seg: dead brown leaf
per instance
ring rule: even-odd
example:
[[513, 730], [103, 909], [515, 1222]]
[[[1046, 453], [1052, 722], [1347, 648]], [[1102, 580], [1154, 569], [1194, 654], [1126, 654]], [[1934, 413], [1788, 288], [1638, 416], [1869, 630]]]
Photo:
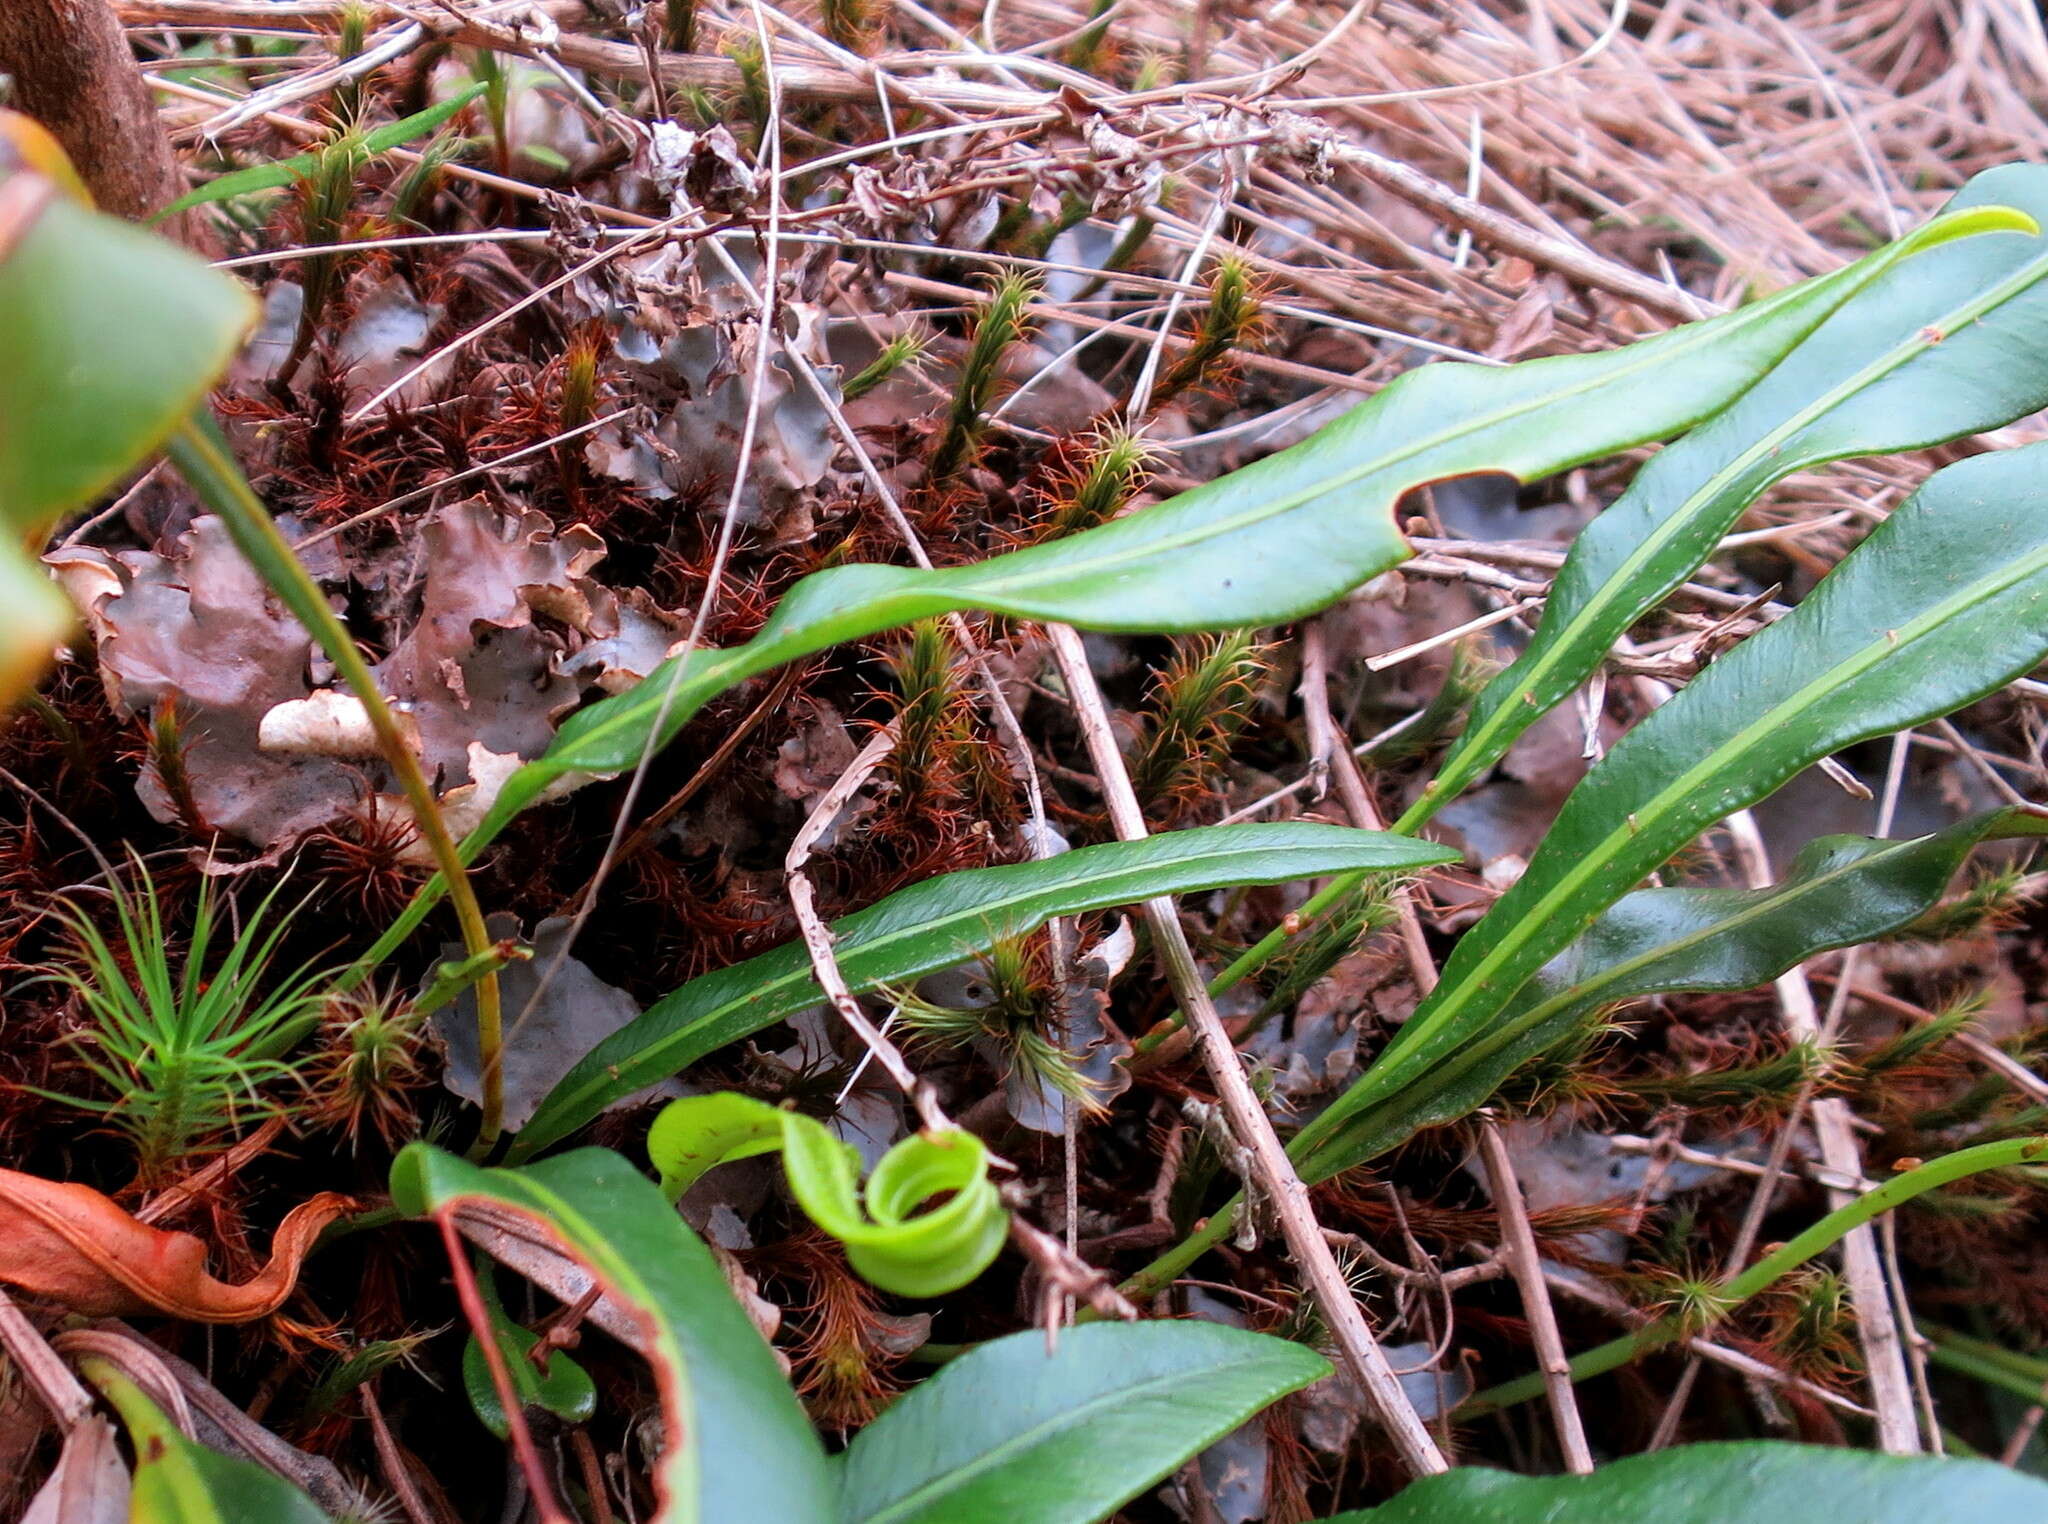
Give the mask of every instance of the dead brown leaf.
[[[180, 539], [179, 554], [71, 552], [65, 582], [75, 590], [93, 578], [85, 613], [98, 640], [101, 676], [116, 712], [144, 716], [159, 702], [175, 705], [186, 744], [183, 768], [200, 821], [186, 823], [268, 846], [329, 823], [348, 809], [360, 792], [350, 768], [326, 757], [271, 756], [258, 746], [261, 718], [276, 705], [308, 697], [311, 640], [239, 553], [218, 518], [204, 516]], [[159, 820], [176, 822], [182, 812], [151, 768], [137, 783], [144, 803]]]
[[[349, 814], [386, 774], [356, 699], [313, 684], [326, 667], [299, 624], [271, 596], [214, 517], [200, 517], [168, 553], [71, 549], [51, 562], [95, 631], [102, 679], [115, 710], [137, 717], [170, 703], [179, 719], [187, 800], [172, 799], [154, 767], [144, 772], [137, 789], [157, 819], [276, 850]], [[479, 498], [439, 508], [419, 525], [411, 570], [394, 574], [404, 593], [382, 639], [392, 652], [376, 673], [448, 804], [481, 815], [510, 769], [546, 750], [558, 721], [592, 688], [620, 692], [655, 668], [682, 633], [682, 625], [638, 592], [616, 593], [587, 575], [606, 553], [603, 540], [580, 524], [559, 533], [537, 512], [505, 513]], [[330, 581], [349, 574], [337, 563]]]
[[206, 1244], [193, 1235], [147, 1227], [96, 1189], [0, 1169], [0, 1280], [91, 1315], [161, 1313], [205, 1323], [238, 1323], [262, 1317], [279, 1307], [295, 1285], [299, 1265], [321, 1230], [354, 1206], [349, 1197], [323, 1191], [290, 1212], [275, 1231], [270, 1261], [251, 1279], [236, 1286], [217, 1280], [206, 1269]]

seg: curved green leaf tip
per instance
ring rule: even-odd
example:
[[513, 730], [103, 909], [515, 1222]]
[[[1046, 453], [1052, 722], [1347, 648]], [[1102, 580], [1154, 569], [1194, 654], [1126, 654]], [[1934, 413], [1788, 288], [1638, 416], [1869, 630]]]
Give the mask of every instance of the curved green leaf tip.
[[[812, 1221], [845, 1245], [852, 1268], [881, 1289], [915, 1298], [941, 1295], [970, 1283], [995, 1259], [1007, 1235], [1007, 1216], [988, 1172], [987, 1150], [976, 1136], [961, 1130], [904, 1138], [885, 1154], [861, 1190], [858, 1153], [812, 1118], [739, 1094], [722, 1093], [675, 1100], [658, 1115], [648, 1134], [648, 1153], [672, 1202], [710, 1169], [730, 1160], [781, 1150], [792, 1193]], [[925, 1202], [951, 1192], [943, 1203], [924, 1211]]]
[[2013, 232], [2034, 236], [2042, 232], [2039, 222], [2025, 210], [2009, 205], [1993, 204], [1956, 211], [1939, 216], [1902, 238], [1899, 245], [1902, 253], [1920, 252], [1957, 239], [1993, 232]]
[[[311, 151], [225, 173], [177, 198], [147, 220], [154, 226], [191, 208], [263, 190], [284, 187], [313, 169], [318, 155]], [[374, 157], [436, 130], [482, 94], [487, 86], [477, 83], [420, 112], [361, 134], [358, 140], [365, 157]]]

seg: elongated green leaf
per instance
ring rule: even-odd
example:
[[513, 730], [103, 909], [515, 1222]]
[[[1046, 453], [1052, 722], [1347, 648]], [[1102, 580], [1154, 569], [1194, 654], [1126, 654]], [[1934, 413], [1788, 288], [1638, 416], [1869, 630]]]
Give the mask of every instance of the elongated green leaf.
[[830, 1517], [830, 1476], [821, 1447], [767, 1345], [732, 1296], [715, 1260], [653, 1185], [619, 1155], [600, 1149], [584, 1149], [520, 1169], [482, 1169], [427, 1144], [412, 1144], [392, 1163], [392, 1202], [407, 1215], [423, 1216], [477, 1204], [523, 1215], [553, 1238], [639, 1320], [661, 1400], [667, 1448], [655, 1472], [662, 1524], [721, 1524], [724, 1520], [769, 1519], [794, 1524], [821, 1524]]
[[[1917, 448], [1995, 427], [2048, 405], [2048, 285], [2048, 237], [2035, 228], [2015, 235], [1962, 238], [1886, 269], [1732, 405], [1650, 461], [1619, 500], [1581, 532], [1554, 583], [1539, 630], [1521, 657], [1489, 684], [1411, 824], [1440, 807], [1501, 756], [1528, 725], [1585, 681], [1619, 636], [1695, 571], [1749, 503], [1774, 482], [1829, 460]], [[2002, 221], [2004, 205], [2048, 222], [2048, 168], [2015, 165], [1978, 175], [1952, 202], [1947, 219]]]
[[1897, 1456], [1763, 1441], [1691, 1445], [1625, 1458], [1584, 1477], [1527, 1477], [1468, 1467], [1420, 1480], [1379, 1508], [1337, 1516], [1326, 1524], [1587, 1524], [1654, 1521], [1658, 1524], [1804, 1524], [1821, 1515], [1859, 1524], [1936, 1524], [1940, 1521], [2013, 1521], [2048, 1518], [2048, 1484], [1989, 1461]]
[[156, 1404], [113, 1365], [94, 1356], [81, 1360], [81, 1369], [116, 1408], [129, 1432], [136, 1458], [130, 1517], [139, 1524], [291, 1524], [326, 1524], [327, 1517], [307, 1495], [275, 1474], [246, 1460], [222, 1454], [185, 1438]]
[[1048, 1355], [1042, 1334], [1031, 1331], [981, 1345], [903, 1396], [855, 1438], [842, 1460], [840, 1524], [958, 1524], [983, 1520], [1014, 1524], [1092, 1524], [1278, 1398], [1329, 1374], [1329, 1363], [1300, 1344], [1198, 1321], [1087, 1325], [1062, 1331], [1056, 1353]]
[[[316, 155], [310, 152], [225, 173], [181, 196], [149, 219], [153, 225], [195, 206], [222, 201], [243, 194], [286, 186], [315, 167]], [[411, 116], [377, 127], [362, 135], [362, 148], [366, 156], [374, 156], [434, 132], [484, 92], [485, 86], [476, 84]]]
[[22, 212], [26, 225], [0, 227], [0, 510], [11, 527], [28, 532], [90, 499], [163, 442], [229, 361], [255, 313], [252, 301], [238, 282], [170, 243], [91, 209], [27, 169], [8, 174], [12, 126], [0, 133], [0, 186], [25, 200], [0, 215]]
[[[999, 939], [1025, 934], [1055, 916], [1233, 885], [1276, 883], [1346, 871], [1406, 871], [1451, 860], [1454, 855], [1433, 843], [1299, 822], [1190, 829], [1132, 842], [1087, 847], [1041, 861], [960, 872], [910, 887], [834, 925], [836, 957], [853, 990], [907, 981], [960, 961]], [[513, 1157], [525, 1158], [594, 1118], [604, 1107], [684, 1068], [706, 1054], [822, 1000], [802, 944], [792, 943], [745, 962], [705, 975], [664, 998], [594, 1049], [546, 1097], [517, 1140]]]
[[[1294, 1141], [1298, 1158], [1307, 1158], [1366, 1108], [1382, 1105], [1494, 1028], [1532, 979], [1609, 905], [1706, 827], [1768, 794], [1800, 770], [1847, 745], [1940, 716], [1994, 690], [2048, 656], [2048, 449], [2037, 446], [1969, 459], [1938, 474], [1863, 543], [1792, 613], [1739, 646], [1623, 739], [1572, 793], [1523, 876], [1455, 947], [1440, 984], [1361, 1080]], [[1342, 1166], [1327, 1152], [1311, 1173]]]
[[1638, 890], [1622, 898], [1524, 987], [1492, 1023], [1423, 1074], [1381, 1093], [1377, 1084], [1350, 1103], [1342, 1125], [1312, 1142], [1318, 1175], [1375, 1158], [1424, 1127], [1455, 1121], [1478, 1107], [1522, 1064], [1579, 1029], [1608, 1005], [1650, 994], [1680, 991], [1731, 991], [1757, 987], [1820, 952], [1868, 941], [1905, 926], [1932, 908], [1969, 852], [1984, 839], [2048, 836], [2048, 816], [2014, 808], [1988, 811], [1935, 834], [1899, 841], [1844, 835], [1816, 839], [1801, 850], [1783, 881], [1766, 889], [1669, 888]]
[[[649, 1129], [648, 1151], [669, 1200], [676, 1200], [701, 1176], [722, 1162], [780, 1150], [794, 1197], [816, 1224], [845, 1245], [851, 1267], [876, 1286], [900, 1295], [929, 1298], [969, 1284], [995, 1259], [1007, 1236], [1008, 1216], [988, 1175], [988, 1154], [980, 1139], [969, 1132], [920, 1133], [897, 1142], [879, 1161], [864, 1191], [859, 1183], [860, 1154], [814, 1119], [734, 1092], [683, 1098], [666, 1106]], [[925, 1209], [933, 1197], [944, 1195], [943, 1203]]]
[[[664, 664], [639, 685], [571, 716], [545, 754], [513, 775], [463, 848], [466, 858], [483, 849], [520, 811], [551, 793], [632, 768], [649, 749], [663, 746], [711, 698], [745, 679], [821, 649], [939, 613], [979, 609], [1097, 629], [1166, 632], [1257, 627], [1308, 615], [1412, 554], [1394, 521], [1401, 497], [1418, 486], [1460, 475], [1496, 471], [1526, 481], [1681, 431], [1727, 406], [1846, 300], [1906, 254], [1967, 234], [2028, 222], [1982, 208], [1927, 227], [1902, 244], [1740, 310], [1605, 353], [1544, 358], [1502, 368], [1446, 363], [1416, 368], [1301, 444], [1147, 510], [1085, 532], [966, 566], [931, 570], [868, 564], [826, 569], [793, 586], [756, 638], [737, 648], [693, 652]], [[373, 962], [400, 944], [444, 890], [438, 877], [428, 883], [369, 956]]]

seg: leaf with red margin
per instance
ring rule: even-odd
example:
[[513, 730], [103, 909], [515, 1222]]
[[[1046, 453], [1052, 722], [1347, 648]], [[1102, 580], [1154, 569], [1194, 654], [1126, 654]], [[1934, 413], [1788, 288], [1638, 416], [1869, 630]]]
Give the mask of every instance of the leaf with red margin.
[[[393, 1203], [408, 1216], [452, 1214], [459, 1226], [499, 1226], [509, 1214], [530, 1221], [594, 1276], [612, 1301], [638, 1325], [634, 1345], [650, 1360], [659, 1393], [667, 1446], [654, 1474], [660, 1498], [659, 1524], [718, 1524], [727, 1520], [774, 1520], [778, 1524], [827, 1524], [834, 1517], [833, 1482], [823, 1449], [767, 1345], [734, 1299], [711, 1252], [670, 1208], [658, 1189], [617, 1153], [587, 1148], [518, 1169], [483, 1169], [428, 1144], [412, 1144], [394, 1160], [390, 1181]], [[473, 1235], [488, 1249], [496, 1235]]]

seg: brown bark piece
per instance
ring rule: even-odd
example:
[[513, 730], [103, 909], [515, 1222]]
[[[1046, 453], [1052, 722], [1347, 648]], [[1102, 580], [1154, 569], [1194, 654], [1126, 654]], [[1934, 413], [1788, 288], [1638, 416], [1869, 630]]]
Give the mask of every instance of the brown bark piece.
[[[145, 80], [135, 63], [117, 16], [105, 0], [8, 0], [0, 6], [0, 70], [13, 76], [14, 105], [43, 124], [62, 145], [102, 210], [140, 221], [183, 194], [186, 181], [163, 130]], [[190, 244], [199, 225], [177, 229]]]

